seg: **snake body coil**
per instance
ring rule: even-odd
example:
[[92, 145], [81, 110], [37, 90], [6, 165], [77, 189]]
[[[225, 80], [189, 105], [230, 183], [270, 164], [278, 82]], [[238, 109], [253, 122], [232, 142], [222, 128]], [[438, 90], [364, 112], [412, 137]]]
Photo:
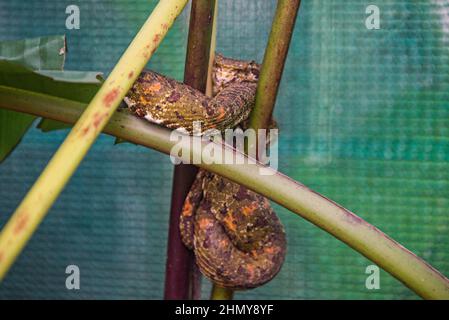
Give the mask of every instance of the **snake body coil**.
[[194, 250], [198, 266], [202, 272], [220, 286], [235, 289], [245, 289], [257, 287], [271, 280], [279, 271], [284, 260], [286, 243], [284, 230], [282, 225], [272, 209], [267, 199], [229, 180], [201, 169], [185, 201], [181, 217], [180, 229], [183, 242], [190, 248]]
[[[271, 280], [279, 271], [284, 261], [286, 249], [286, 239], [283, 227], [270, 205], [267, 199], [227, 179], [201, 169], [198, 174], [186, 199], [182, 211], [180, 225], [181, 238], [186, 246], [195, 252], [196, 261], [202, 273], [220, 286], [235, 289], [245, 289], [257, 287]], [[215, 97], [210, 98], [190, 87], [150, 71], [142, 73], [125, 99], [131, 112], [150, 121], [172, 129], [183, 128], [192, 134], [193, 121], [200, 121], [204, 130], [212, 128], [222, 130], [235, 127], [247, 119], [254, 103], [259, 71], [259, 65], [255, 63], [230, 59], [217, 55], [214, 65], [213, 80]]]

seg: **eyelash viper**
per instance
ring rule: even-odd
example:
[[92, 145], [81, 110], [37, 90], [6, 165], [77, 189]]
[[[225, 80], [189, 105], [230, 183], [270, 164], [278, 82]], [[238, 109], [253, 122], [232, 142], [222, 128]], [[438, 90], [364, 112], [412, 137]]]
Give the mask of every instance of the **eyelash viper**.
[[[286, 238], [283, 226], [271, 207], [267, 199], [238, 184], [215, 174], [200, 169], [183, 206], [180, 223], [180, 232], [183, 243], [194, 252], [200, 271], [214, 282], [223, 287], [235, 289], [247, 289], [259, 286], [271, 280], [279, 271], [285, 258], [286, 248]], [[213, 77], [213, 89], [214, 97], [210, 98], [195, 89], [151, 71], [146, 71], [141, 74], [126, 97], [125, 102], [132, 113], [149, 121], [172, 129], [183, 128], [191, 134], [193, 129], [192, 121], [201, 121], [202, 131], [213, 128], [221, 130], [235, 127], [246, 120], [254, 104], [259, 68], [257, 63], [230, 59], [217, 54], [214, 62]]]

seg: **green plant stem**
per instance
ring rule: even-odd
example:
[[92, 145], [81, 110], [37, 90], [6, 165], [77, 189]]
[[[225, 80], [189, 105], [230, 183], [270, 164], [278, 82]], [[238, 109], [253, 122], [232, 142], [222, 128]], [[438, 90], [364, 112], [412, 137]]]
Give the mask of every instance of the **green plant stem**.
[[298, 11], [301, 1], [299, 0], [278, 0], [277, 6], [269, 37], [268, 44], [264, 56], [257, 89], [255, 105], [250, 116], [249, 126], [255, 130], [269, 128], [284, 67]]
[[212, 288], [211, 296], [211, 300], [231, 300], [233, 299], [234, 291], [231, 289], [221, 287], [215, 284], [214, 284]]
[[[449, 299], [449, 280], [431, 266], [375, 227], [341, 206], [301, 184], [271, 169], [267, 169], [272, 175], [260, 175], [261, 165], [247, 164], [236, 165], [216, 164], [209, 154], [192, 148], [189, 142], [181, 144], [184, 148], [183, 158], [193, 156], [202, 158], [199, 166], [242, 185], [272, 200], [304, 218], [342, 241], [366, 257], [398, 279], [423, 298], [432, 299]], [[85, 108], [84, 104], [32, 92], [0, 86], [0, 107], [73, 124]], [[104, 132], [125, 140], [151, 148], [169, 154], [173, 146], [179, 145], [180, 141], [170, 141], [170, 135], [171, 131], [130, 115], [123, 112], [116, 112], [104, 129]], [[202, 143], [203, 147], [211, 142]]]

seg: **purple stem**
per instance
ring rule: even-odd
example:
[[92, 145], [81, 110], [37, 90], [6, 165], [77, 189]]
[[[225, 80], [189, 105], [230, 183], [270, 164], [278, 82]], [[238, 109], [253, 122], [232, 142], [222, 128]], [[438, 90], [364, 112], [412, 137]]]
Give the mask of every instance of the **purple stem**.
[[[165, 285], [164, 299], [199, 299], [200, 293], [200, 276], [196, 267], [193, 253], [184, 246], [181, 240], [179, 230], [179, 220], [183, 204], [198, 171], [197, 166], [181, 164], [175, 166], [173, 182], [171, 208], [170, 212]], [[198, 90], [205, 92], [207, 79], [215, 0], [192, 0], [184, 80], [185, 83]]]

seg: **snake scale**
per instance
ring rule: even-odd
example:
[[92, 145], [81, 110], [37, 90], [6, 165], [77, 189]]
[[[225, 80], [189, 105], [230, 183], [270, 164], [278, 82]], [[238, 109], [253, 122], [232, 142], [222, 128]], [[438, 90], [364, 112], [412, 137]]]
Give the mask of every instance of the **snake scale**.
[[[284, 261], [286, 250], [286, 238], [283, 226], [271, 207], [267, 199], [242, 186], [220, 176], [201, 169], [198, 173], [184, 203], [179, 226], [182, 240], [185, 245], [194, 251], [197, 264], [202, 273], [220, 286], [235, 289], [247, 289], [259, 286], [271, 280], [279, 271]], [[183, 128], [192, 134], [193, 121], [200, 121], [203, 130], [233, 128], [244, 123], [253, 108], [260, 66], [256, 63], [231, 59], [216, 54], [213, 67], [213, 98], [208, 97], [202, 93], [186, 85], [151, 71], [143, 71], [125, 98], [125, 102], [132, 113], [149, 121], [172, 129]]]

